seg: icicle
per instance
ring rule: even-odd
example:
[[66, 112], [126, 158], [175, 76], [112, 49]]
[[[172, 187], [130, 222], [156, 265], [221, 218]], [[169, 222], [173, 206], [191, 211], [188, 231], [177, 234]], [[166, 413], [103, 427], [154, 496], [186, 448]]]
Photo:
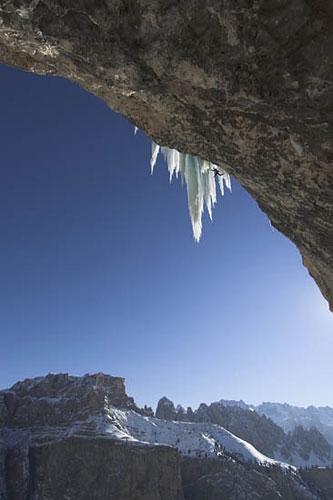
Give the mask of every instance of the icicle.
[[216, 185], [214, 175], [210, 168], [210, 163], [206, 161], [201, 161], [200, 165], [201, 165], [202, 180], [204, 197], [210, 219], [212, 220], [212, 209], [217, 201], [216, 192]]
[[220, 189], [221, 195], [224, 196], [224, 185], [223, 176], [218, 176], [218, 181]]
[[156, 162], [160, 147], [160, 146], [152, 142], [152, 150], [150, 166], [151, 164], [151, 174], [153, 174], [154, 167]]
[[202, 228], [202, 221], [203, 204], [202, 187], [200, 166], [198, 158], [187, 153], [185, 156], [185, 181], [187, 186], [188, 202], [194, 238], [198, 242], [200, 239]]
[[223, 176], [226, 186], [231, 193], [232, 191], [231, 184], [231, 180], [229, 174], [228, 174], [225, 172]]
[[182, 183], [184, 183], [185, 177], [185, 155], [180, 153], [179, 153], [179, 168], [181, 175]]
[[165, 158], [167, 163], [170, 176], [170, 183], [172, 179], [174, 174], [178, 177], [179, 169], [179, 159], [180, 153], [176, 150], [162, 147], [161, 150], [162, 153]]
[[193, 232], [194, 237], [196, 241], [200, 240], [202, 229], [202, 216], [204, 203], [206, 204], [207, 210], [212, 221], [212, 209], [217, 201], [215, 176], [217, 176], [221, 194], [224, 195], [224, 183], [231, 192], [231, 184], [229, 174], [221, 167], [192, 155], [184, 154], [172, 149], [164, 147], [161, 148], [157, 144], [152, 143], [151, 170], [152, 174], [158, 154], [160, 149], [167, 163], [171, 181], [174, 174], [177, 178], [180, 171], [182, 180], [185, 181], [187, 187], [188, 203]]

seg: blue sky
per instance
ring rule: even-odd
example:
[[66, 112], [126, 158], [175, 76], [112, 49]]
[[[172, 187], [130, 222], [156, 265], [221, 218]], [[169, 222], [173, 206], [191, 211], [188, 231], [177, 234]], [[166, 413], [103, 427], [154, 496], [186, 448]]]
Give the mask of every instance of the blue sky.
[[155, 406], [158, 399], [164, 395], [186, 406], [225, 398], [257, 403], [269, 400], [301, 405], [333, 405], [331, 386], [333, 378], [333, 322], [326, 303], [304, 267], [296, 247], [276, 230], [272, 230], [266, 217], [246, 192], [233, 180], [233, 192], [218, 200], [213, 223], [205, 216], [201, 243], [194, 243], [187, 206], [186, 191], [178, 180], [169, 184], [167, 169], [160, 157], [153, 177], [149, 167], [151, 143], [141, 132], [134, 137], [132, 125], [109, 109], [105, 103], [64, 79], [38, 76], [1, 66], [0, 175], [0, 344], [1, 348], [0, 387], [8, 387], [18, 380], [54, 372], [67, 372], [77, 375], [101, 371], [126, 378], [127, 391], [139, 403]]

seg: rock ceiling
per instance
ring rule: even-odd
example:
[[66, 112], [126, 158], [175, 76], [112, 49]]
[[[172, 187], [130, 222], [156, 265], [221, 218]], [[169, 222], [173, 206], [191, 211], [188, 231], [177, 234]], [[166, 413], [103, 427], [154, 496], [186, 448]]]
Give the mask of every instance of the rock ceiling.
[[332, 3], [325, 0], [191, 0], [75, 0], [0, 0], [0, 59], [3, 63], [41, 74], [61, 75], [70, 79], [101, 98], [151, 137], [156, 143], [200, 156], [222, 166], [248, 190], [276, 227], [296, 244], [302, 255], [304, 263], [333, 309], [333, 126], [333, 12]]

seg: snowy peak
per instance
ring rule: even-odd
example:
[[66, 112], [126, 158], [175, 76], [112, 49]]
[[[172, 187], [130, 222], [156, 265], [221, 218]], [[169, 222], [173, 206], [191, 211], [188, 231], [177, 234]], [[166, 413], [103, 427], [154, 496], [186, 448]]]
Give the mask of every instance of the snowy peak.
[[289, 462], [298, 467], [313, 466], [326, 466], [331, 464], [331, 454], [330, 445], [322, 434], [315, 428], [292, 427], [292, 432], [286, 432], [270, 418], [258, 413], [254, 408], [243, 401], [223, 400], [209, 404], [201, 403], [194, 412], [189, 408], [187, 412], [182, 408], [179, 412], [170, 399], [162, 398], [158, 405], [156, 415], [160, 418], [176, 421], [209, 423], [219, 425], [245, 441], [252, 444], [255, 448], [265, 455], [280, 460]]
[[333, 445], [333, 408], [327, 406], [325, 407], [320, 407], [308, 406], [307, 408], [294, 406], [287, 404], [265, 402], [255, 408], [258, 413], [267, 417], [283, 428], [285, 432], [292, 432], [296, 427], [300, 425], [306, 429], [309, 429], [313, 427], [317, 428], [325, 437], [330, 444]]
[[234, 400], [223, 400], [223, 399], [218, 402], [222, 405], [228, 407], [232, 407], [236, 406], [243, 409], [251, 409], [252, 407], [244, 402], [243, 400], [238, 400], [240, 401]]
[[83, 396], [94, 391], [99, 391], [113, 398], [120, 398], [119, 403], [122, 398], [128, 398], [125, 392], [125, 383], [123, 378], [119, 377], [113, 377], [102, 373], [98, 373], [93, 375], [87, 374], [82, 377], [72, 376], [66, 373], [54, 374], [50, 373], [44, 377], [38, 377], [31, 379], [26, 379], [13, 385], [9, 390], [15, 392], [18, 397], [46, 398], [55, 398], [70, 397], [75, 394], [77, 396]]

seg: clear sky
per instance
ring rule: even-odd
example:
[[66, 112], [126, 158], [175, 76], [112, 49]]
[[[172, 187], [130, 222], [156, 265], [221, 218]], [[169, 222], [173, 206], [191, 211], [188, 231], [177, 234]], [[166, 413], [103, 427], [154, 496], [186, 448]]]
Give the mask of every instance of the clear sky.
[[127, 389], [141, 407], [146, 403], [155, 407], [157, 400], [164, 395], [185, 406], [224, 399], [241, 399], [254, 404], [264, 401], [277, 401], [300, 405], [333, 405], [333, 320], [326, 303], [301, 262], [301, 258], [295, 246], [276, 230], [272, 230], [266, 217], [246, 192], [233, 180], [233, 192], [218, 200], [213, 223], [205, 216], [201, 243], [194, 243], [187, 206], [186, 191], [178, 180], [169, 185], [167, 168], [160, 157], [153, 176], [149, 167], [151, 142], [143, 133], [133, 134], [133, 125], [110, 110], [105, 103], [64, 79], [38, 76], [1, 66], [0, 175], [0, 388], [8, 387], [18, 380], [54, 372], [67, 372], [76, 375], [101, 371], [126, 378]]

